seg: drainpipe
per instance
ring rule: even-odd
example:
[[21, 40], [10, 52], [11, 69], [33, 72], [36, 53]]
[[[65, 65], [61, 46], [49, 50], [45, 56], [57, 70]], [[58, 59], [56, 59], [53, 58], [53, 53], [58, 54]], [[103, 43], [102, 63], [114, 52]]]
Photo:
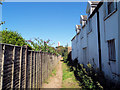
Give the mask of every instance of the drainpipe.
[[102, 71], [101, 58], [101, 46], [100, 33], [100, 29], [99, 16], [99, 11], [97, 11], [97, 23], [98, 35], [98, 42], [99, 54], [99, 65], [100, 71]]
[[[120, 13], [118, 13], [118, 73], [120, 76]], [[118, 12], [120, 12], [120, 0], [118, 3]], [[119, 80], [120, 82], [120, 77]]]

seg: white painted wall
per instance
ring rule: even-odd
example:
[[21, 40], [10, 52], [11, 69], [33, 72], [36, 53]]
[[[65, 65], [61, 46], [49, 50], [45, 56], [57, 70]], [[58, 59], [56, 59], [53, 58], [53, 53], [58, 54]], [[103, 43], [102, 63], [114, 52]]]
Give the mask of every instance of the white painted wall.
[[[1, 24], [2, 18], [2, 5], [0, 3], [0, 22]], [[0, 32], [2, 30], [2, 26], [0, 25]]]
[[75, 37], [72, 41], [72, 59], [73, 61], [76, 57], [77, 59], [77, 48], [76, 39], [76, 35]]
[[[104, 9], [105, 2], [99, 10], [100, 14], [99, 12], [100, 16], [100, 25], [101, 41], [101, 46], [102, 62], [102, 69], [104, 72], [106, 77], [112, 79], [112, 80], [116, 80], [119, 78], [111, 73], [115, 73], [118, 74], [118, 33], [119, 35], [118, 30], [119, 30], [118, 27], [118, 11], [115, 12], [115, 13], [105, 20], [103, 19], [105, 19], [105, 15], [104, 15], [105, 13], [104, 14], [105, 9], [105, 7]], [[116, 62], [110, 61], [109, 62], [108, 49], [108, 45], [107, 41], [112, 39], [115, 39], [115, 43], [116, 57]], [[110, 66], [109, 64], [110, 62]]]
[[[91, 19], [92, 21], [91, 25], [92, 23], [92, 31], [91, 32], [87, 34], [88, 48], [88, 55], [89, 53], [88, 57], [89, 61], [94, 67], [99, 68], [99, 59], [98, 46], [98, 38], [97, 25], [97, 12]], [[88, 29], [89, 29], [89, 28], [88, 27]]]
[[[100, 27], [100, 31], [101, 49], [101, 56], [102, 70], [105, 74], [106, 78], [108, 78], [114, 81], [119, 79], [120, 82], [120, 78], [119, 78], [115, 75], [111, 74], [113, 73], [118, 74], [120, 75], [120, 13], [117, 12], [120, 12], [120, 2], [119, 2], [118, 7], [118, 9], [115, 13], [105, 20], [105, 12], [106, 8], [105, 7], [105, 2], [99, 9], [99, 13]], [[98, 40], [98, 36], [97, 19], [97, 14], [96, 12], [92, 18], [91, 17], [92, 21], [92, 30], [89, 34], [88, 32], [89, 26], [87, 22], [85, 26], [85, 27], [81, 29], [81, 30], [80, 34], [76, 36], [76, 37], [72, 42], [72, 48], [74, 48], [72, 54], [73, 60], [78, 57], [79, 64], [80, 63], [87, 64], [89, 61], [95, 68], [99, 68], [99, 55]], [[115, 39], [115, 43], [116, 57], [116, 62], [110, 61], [109, 62], [108, 53], [108, 45], [107, 41], [112, 39]], [[83, 48], [87, 48], [87, 60], [83, 60]], [[76, 38], [78, 38], [78, 42], [76, 42]], [[93, 61], [94, 59], [94, 63]], [[110, 62], [110, 66], [109, 64]]]

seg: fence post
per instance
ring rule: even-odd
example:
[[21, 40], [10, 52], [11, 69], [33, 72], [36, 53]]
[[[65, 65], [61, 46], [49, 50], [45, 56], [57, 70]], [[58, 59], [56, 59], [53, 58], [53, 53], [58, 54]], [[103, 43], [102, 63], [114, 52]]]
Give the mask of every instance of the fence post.
[[4, 70], [3, 72], [4, 68], [3, 70], [4, 66], [4, 59], [5, 49], [5, 45], [1, 45], [2, 47], [1, 56], [2, 56], [1, 69], [1, 75], [0, 79], [1, 77], [0, 85], [0, 89], [2, 90], [3, 78], [3, 74]]
[[12, 67], [12, 77], [11, 84], [11, 88], [14, 88], [13, 85], [14, 71], [14, 67], [15, 55], [15, 46], [14, 46], [13, 50], [13, 54]]
[[19, 87], [20, 89], [21, 81], [21, 68], [22, 56], [22, 48], [21, 46], [20, 55], [20, 65], [19, 69], [20, 67], [19, 78]]

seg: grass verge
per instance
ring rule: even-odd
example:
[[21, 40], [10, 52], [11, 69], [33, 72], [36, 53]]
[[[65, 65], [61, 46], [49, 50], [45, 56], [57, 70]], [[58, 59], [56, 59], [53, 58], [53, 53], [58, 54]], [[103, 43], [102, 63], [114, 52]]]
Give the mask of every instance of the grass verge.
[[52, 71], [52, 72], [48, 78], [44, 83], [48, 84], [49, 82], [49, 78], [55, 76], [56, 75], [56, 71], [57, 71], [55, 67]]
[[57, 68], [53, 69], [51, 75], [49, 76], [53, 76], [56, 75], [56, 69]]
[[69, 67], [66, 65], [67, 64], [63, 62], [62, 65], [63, 74], [62, 81], [62, 88], [81, 88], [79, 85], [79, 83], [75, 78], [73, 71], [70, 71]]

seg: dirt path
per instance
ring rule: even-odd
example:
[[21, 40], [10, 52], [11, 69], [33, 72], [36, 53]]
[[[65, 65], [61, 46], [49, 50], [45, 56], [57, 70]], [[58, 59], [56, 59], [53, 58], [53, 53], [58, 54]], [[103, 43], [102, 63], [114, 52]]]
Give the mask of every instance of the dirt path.
[[56, 75], [53, 76], [48, 79], [48, 83], [44, 83], [43, 86], [43, 88], [62, 88], [62, 62], [59, 61], [59, 63], [56, 68]]

